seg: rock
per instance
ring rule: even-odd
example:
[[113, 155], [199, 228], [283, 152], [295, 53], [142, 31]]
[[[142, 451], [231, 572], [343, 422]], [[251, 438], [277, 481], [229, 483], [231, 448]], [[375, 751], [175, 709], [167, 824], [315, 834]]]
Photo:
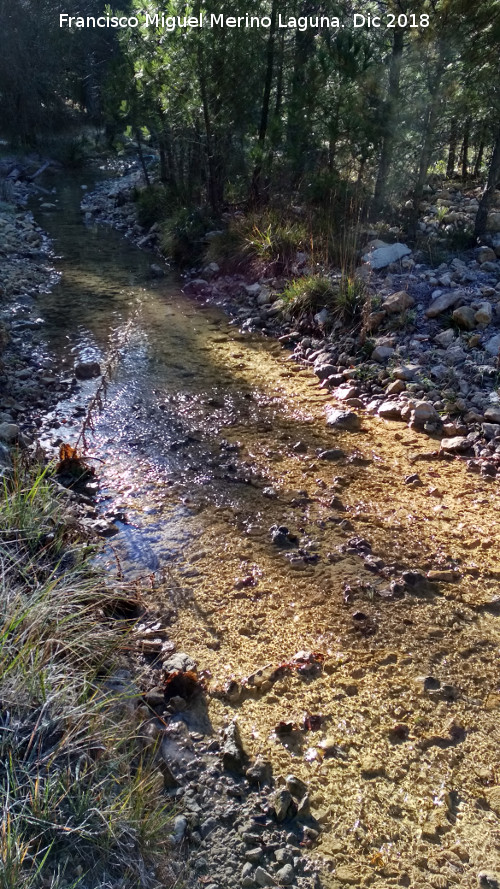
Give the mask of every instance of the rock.
[[411, 413], [411, 424], [417, 426], [422, 426], [428, 422], [440, 423], [440, 418], [435, 408], [431, 403], [424, 401], [418, 401], [414, 406]]
[[263, 852], [260, 846], [250, 849], [245, 852], [245, 858], [250, 864], [255, 865], [261, 861], [263, 857]]
[[237, 723], [234, 721], [225, 729], [221, 753], [224, 768], [238, 774], [245, 774], [248, 764], [248, 756], [244, 748]]
[[288, 789], [291, 794], [296, 800], [300, 800], [307, 794], [308, 788], [306, 783], [297, 777], [292, 774], [287, 776], [286, 781], [286, 785]]
[[475, 318], [476, 324], [482, 326], [486, 326], [491, 323], [493, 315], [493, 308], [490, 302], [484, 301], [486, 302], [481, 302], [478, 309], [475, 313]]
[[20, 433], [20, 429], [18, 425], [13, 423], [3, 422], [0, 425], [0, 440], [8, 444], [12, 444], [18, 440]]
[[364, 778], [370, 779], [384, 775], [385, 769], [384, 763], [376, 759], [375, 757], [368, 755], [361, 760], [361, 773]]
[[500, 889], [500, 874], [489, 871], [480, 871], [478, 875], [477, 879], [480, 889]]
[[441, 294], [433, 301], [428, 308], [425, 313], [428, 318], [432, 318], [436, 317], [457, 303], [463, 296], [463, 292], [459, 290]]
[[259, 786], [270, 785], [272, 781], [272, 766], [269, 760], [264, 759], [262, 756], [258, 756], [255, 761], [246, 772], [246, 777], [250, 784]]
[[476, 323], [474, 310], [468, 306], [461, 306], [453, 311], [452, 316], [453, 320], [462, 328], [466, 330], [471, 330], [475, 329]]
[[386, 313], [383, 311], [376, 312], [371, 312], [368, 316], [366, 323], [366, 327], [367, 331], [372, 333], [377, 331], [382, 323], [386, 317]]
[[496, 334], [487, 341], [484, 347], [486, 352], [491, 355], [495, 357], [499, 356], [500, 348], [500, 334]]
[[284, 821], [288, 814], [293, 802], [291, 794], [288, 789], [280, 789], [275, 794], [273, 800], [273, 808], [278, 822]]
[[260, 866], [256, 868], [255, 875], [255, 881], [259, 887], [275, 886], [276, 882], [273, 876], [267, 871]]
[[335, 390], [333, 394], [338, 400], [343, 401], [357, 396], [358, 392], [358, 388], [355, 386], [349, 386], [345, 387], [340, 387]]
[[388, 401], [381, 404], [378, 410], [378, 414], [381, 418], [389, 420], [401, 420], [401, 406], [398, 402], [392, 401]]
[[500, 817], [500, 785], [496, 785], [487, 790], [485, 794], [486, 798], [491, 809]]
[[100, 376], [101, 372], [101, 368], [99, 363], [95, 361], [88, 361], [84, 362], [81, 362], [76, 365], [74, 369], [75, 376], [80, 380], [86, 380]]
[[256, 297], [260, 294], [261, 290], [261, 285], [257, 282], [250, 285], [244, 285], [244, 289], [247, 295]]
[[412, 307], [416, 303], [413, 297], [405, 291], [400, 291], [387, 297], [382, 304], [382, 308], [389, 314], [393, 314], [402, 312]]
[[500, 425], [492, 423], [482, 423], [482, 431], [485, 437], [488, 441], [494, 439], [500, 435]]
[[485, 420], [491, 423], [500, 424], [500, 408], [487, 408], [484, 413]]
[[291, 864], [286, 864], [276, 872], [276, 877], [280, 885], [287, 886], [292, 885], [295, 878], [295, 874], [294, 869]]
[[162, 665], [164, 672], [168, 674], [171, 673], [192, 671], [196, 671], [197, 666], [195, 661], [190, 656], [183, 652], [177, 652], [164, 661]]
[[337, 429], [349, 431], [356, 431], [360, 429], [361, 425], [361, 421], [357, 414], [351, 411], [343, 411], [333, 408], [328, 410], [326, 421], [327, 426]]
[[456, 436], [449, 438], [442, 438], [440, 447], [441, 451], [447, 451], [453, 453], [460, 453], [467, 450], [471, 447], [471, 442], [466, 437], [460, 436]]
[[406, 387], [404, 381], [399, 379], [396, 379], [387, 387], [386, 391], [387, 395], [399, 394], [404, 391]]
[[369, 253], [365, 254], [362, 258], [364, 262], [368, 264], [374, 270], [383, 268], [411, 254], [411, 249], [406, 245], [399, 243], [382, 246], [375, 249]]
[[434, 337], [434, 341], [443, 348], [447, 348], [449, 346], [454, 342], [455, 338], [455, 334], [452, 328], [447, 329], [438, 334]]
[[334, 461], [339, 460], [345, 457], [345, 453], [342, 449], [338, 448], [333, 448], [320, 452], [318, 455], [318, 459], [330, 461]]
[[482, 246], [477, 250], [476, 257], [477, 261], [481, 264], [491, 261], [496, 261], [496, 256], [495, 251], [491, 248], [486, 246]]
[[150, 266], [150, 271], [152, 276], [156, 278], [161, 278], [165, 276], [165, 271], [160, 265], [156, 263], [152, 263]]
[[372, 360], [376, 361], [380, 363], [390, 358], [394, 353], [394, 348], [387, 346], [376, 346], [371, 355]]
[[396, 380], [408, 382], [415, 381], [420, 370], [420, 365], [407, 365], [405, 366], [399, 366], [394, 369], [393, 374]]

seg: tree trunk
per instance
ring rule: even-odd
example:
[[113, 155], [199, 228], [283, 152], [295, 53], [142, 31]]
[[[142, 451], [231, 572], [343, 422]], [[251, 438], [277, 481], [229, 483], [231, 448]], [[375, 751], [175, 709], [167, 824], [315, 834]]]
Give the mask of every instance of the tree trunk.
[[258, 156], [253, 173], [251, 187], [251, 199], [252, 203], [256, 203], [259, 198], [264, 148], [267, 132], [269, 116], [271, 91], [273, 78], [274, 60], [274, 50], [277, 14], [277, 0], [273, 0], [271, 14], [271, 22], [267, 46], [267, 61], [258, 138]]
[[500, 179], [500, 123], [497, 127], [493, 153], [490, 165], [487, 183], [481, 199], [476, 217], [474, 233], [477, 239], [482, 239], [486, 232], [487, 221], [489, 211], [493, 204], [496, 187]]
[[447, 163], [446, 176], [447, 179], [452, 179], [455, 171], [456, 156], [456, 152], [458, 141], [458, 127], [456, 118], [454, 117], [451, 123], [449, 139], [448, 159]]
[[[305, 169], [310, 137], [308, 126], [308, 121], [310, 109], [314, 100], [314, 90], [309, 82], [308, 73], [308, 63], [314, 52], [315, 42], [315, 33], [313, 29], [296, 30], [294, 60], [288, 109], [287, 131], [288, 155], [291, 161], [293, 184], [297, 185]], [[304, 0], [299, 15], [307, 17], [315, 12], [313, 0]]]
[[387, 97], [383, 111], [384, 117], [384, 128], [377, 177], [371, 211], [373, 216], [378, 215], [383, 208], [386, 200], [387, 182], [392, 160], [394, 144], [394, 121], [399, 95], [400, 76], [404, 41], [404, 31], [398, 28], [394, 30], [392, 51], [389, 70], [389, 76]]
[[447, 56], [445, 44], [441, 39], [439, 43], [436, 65], [432, 79], [429, 85], [429, 102], [426, 112], [424, 123], [423, 136], [418, 173], [413, 196], [413, 210], [410, 228], [412, 234], [415, 238], [420, 205], [423, 195], [423, 191], [432, 155], [436, 127], [440, 106], [442, 77], [447, 63]]
[[474, 167], [473, 175], [474, 179], [478, 179], [480, 175], [486, 140], [486, 126], [483, 122], [480, 133], [480, 138], [477, 155], [475, 160]]
[[136, 135], [136, 139], [139, 157], [146, 185], [149, 189], [150, 185], [150, 181], [146, 165], [142, 148], [142, 142], [140, 130], [138, 127], [135, 134]]
[[461, 177], [463, 182], [467, 182], [468, 176], [469, 148], [470, 132], [472, 120], [470, 117], [466, 119], [465, 125], [462, 149], [461, 157], [462, 163], [462, 173]]

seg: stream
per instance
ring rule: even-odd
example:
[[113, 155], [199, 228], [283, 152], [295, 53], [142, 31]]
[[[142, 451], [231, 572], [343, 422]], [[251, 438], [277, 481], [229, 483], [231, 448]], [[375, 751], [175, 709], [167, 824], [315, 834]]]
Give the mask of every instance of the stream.
[[[215, 730], [237, 716], [248, 750], [271, 759], [275, 775], [294, 773], [309, 783], [312, 812], [323, 828], [317, 851], [328, 860], [355, 865], [357, 885], [477, 885], [477, 874], [500, 861], [500, 825], [487, 793], [499, 779], [500, 701], [498, 647], [500, 622], [497, 483], [471, 474], [461, 460], [435, 460], [436, 443], [401, 424], [363, 416], [361, 433], [335, 432], [325, 426], [325, 412], [332, 399], [309, 369], [294, 364], [281, 344], [255, 335], [243, 335], [219, 310], [183, 294], [172, 273], [155, 279], [149, 266], [158, 259], [136, 248], [111, 228], [85, 225], [79, 207], [81, 184], [69, 180], [57, 188], [57, 210], [36, 210], [37, 220], [53, 239], [61, 282], [39, 302], [46, 347], [69, 373], [79, 360], [112, 361], [102, 408], [87, 439], [87, 454], [97, 459], [99, 514], [118, 529], [104, 546], [103, 564], [129, 579], [153, 577], [151, 600], [171, 616], [169, 632], [179, 651], [186, 651], [210, 674], [213, 688], [247, 677], [263, 667], [289, 662], [298, 651], [319, 652], [324, 658], [323, 670], [306, 677], [287, 671], [276, 682], [262, 681], [254, 694], [230, 700], [222, 694], [209, 699], [210, 720]], [[88, 398], [98, 384], [89, 380], [45, 418], [45, 443], [56, 451], [59, 442], [76, 443]], [[300, 730], [305, 714], [317, 716], [310, 731]], [[287, 735], [275, 729], [287, 721], [299, 727]], [[420, 486], [404, 483], [414, 472], [419, 474]], [[439, 683], [429, 693], [429, 676]]]

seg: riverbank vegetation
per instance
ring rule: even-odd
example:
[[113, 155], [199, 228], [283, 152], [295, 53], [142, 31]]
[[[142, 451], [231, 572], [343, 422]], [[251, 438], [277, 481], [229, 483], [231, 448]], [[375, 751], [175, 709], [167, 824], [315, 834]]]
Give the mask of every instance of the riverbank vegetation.
[[40, 886], [61, 887], [119, 885], [123, 887], [155, 887], [154, 868], [156, 856], [164, 851], [169, 816], [161, 793], [162, 775], [141, 756], [134, 719], [131, 693], [117, 692], [111, 680], [119, 664], [124, 626], [108, 616], [116, 593], [89, 566], [86, 547], [82, 546], [75, 521], [66, 513], [45, 468], [16, 460], [13, 471], [3, 477], [0, 504], [1, 624], [0, 631], [0, 813], [0, 889], [35, 889]]

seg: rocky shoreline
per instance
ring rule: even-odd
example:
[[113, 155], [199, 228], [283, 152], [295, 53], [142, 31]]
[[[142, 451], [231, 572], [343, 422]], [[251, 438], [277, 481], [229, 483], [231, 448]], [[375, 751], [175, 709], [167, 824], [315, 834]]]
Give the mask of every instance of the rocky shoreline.
[[[437, 268], [432, 268], [402, 243], [388, 244], [376, 238], [377, 231], [367, 232], [367, 242], [358, 270], [371, 295], [371, 312], [366, 316], [362, 333], [351, 331], [339, 321], [333, 323], [326, 310], [315, 316], [315, 330], [302, 323], [294, 324], [284, 318], [280, 293], [284, 281], [265, 277], [250, 281], [242, 275], [222, 275], [216, 263], [190, 270], [183, 290], [203, 300], [223, 307], [244, 331], [258, 331], [281, 340], [292, 351], [291, 358], [312, 367], [321, 386], [330, 390], [341, 414], [330, 416], [330, 425], [356, 424], [357, 411], [365, 411], [382, 419], [404, 423], [430, 436], [439, 456], [466, 459], [471, 470], [494, 478], [500, 469], [500, 397], [498, 392], [500, 323], [500, 212], [494, 209], [489, 220], [490, 244], [443, 261]], [[140, 173], [133, 171], [85, 196], [82, 205], [86, 220], [112, 224], [142, 248], [158, 251], [158, 225], [146, 231], [138, 223], [132, 190], [140, 181]], [[473, 219], [480, 191], [479, 187], [464, 193], [459, 187], [430, 189], [422, 209], [421, 232], [438, 251], [441, 237], [462, 231]], [[308, 272], [308, 256], [298, 253], [295, 271], [299, 276]], [[162, 274], [161, 266], [152, 262], [152, 274]], [[334, 280], [340, 278], [340, 271], [328, 272]], [[500, 209], [500, 190], [495, 201]], [[402, 234], [393, 228], [393, 238]]]
[[51, 357], [44, 348], [42, 330], [43, 322], [38, 313], [38, 300], [54, 286], [58, 276], [53, 265], [51, 243], [47, 236], [36, 223], [32, 213], [25, 208], [32, 189], [24, 180], [14, 180], [10, 183], [9, 200], [0, 201], [0, 267], [2, 272], [0, 326], [0, 457], [3, 464], [8, 462], [8, 447], [16, 445], [27, 447], [34, 443], [44, 412], [72, 387], [72, 380], [63, 378]]

